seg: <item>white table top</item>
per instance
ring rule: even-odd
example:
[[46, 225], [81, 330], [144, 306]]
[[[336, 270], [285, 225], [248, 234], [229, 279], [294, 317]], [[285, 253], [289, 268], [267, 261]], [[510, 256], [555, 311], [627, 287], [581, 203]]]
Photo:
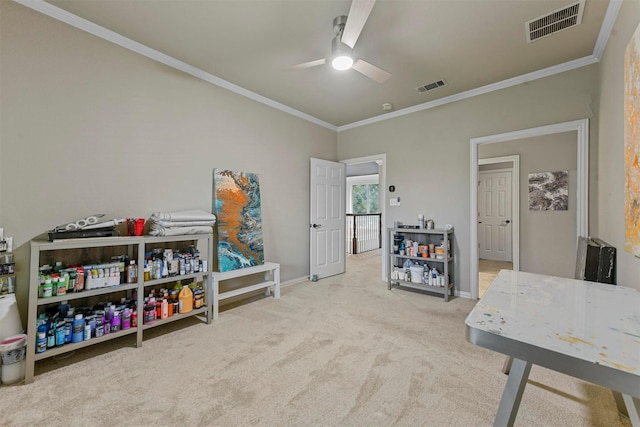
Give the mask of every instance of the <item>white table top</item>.
[[[544, 349], [546, 356], [557, 353], [568, 356], [564, 362], [575, 360], [608, 367], [625, 374], [626, 378], [640, 390], [640, 292], [632, 288], [507, 270], [502, 270], [481, 299], [466, 319], [470, 342], [525, 359], [532, 349]], [[527, 344], [522, 348], [517, 348], [521, 344]]]

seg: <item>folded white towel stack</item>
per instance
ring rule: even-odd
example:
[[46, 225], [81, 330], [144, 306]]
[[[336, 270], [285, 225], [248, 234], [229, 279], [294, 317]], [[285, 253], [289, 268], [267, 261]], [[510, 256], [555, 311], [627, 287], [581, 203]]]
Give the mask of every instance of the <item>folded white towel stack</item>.
[[202, 234], [212, 233], [212, 226], [215, 224], [216, 218], [214, 214], [201, 210], [187, 210], [189, 211], [168, 212], [170, 213], [157, 212], [152, 214], [150, 220], [150, 230], [149, 234], [155, 236], [168, 236], [179, 235]]

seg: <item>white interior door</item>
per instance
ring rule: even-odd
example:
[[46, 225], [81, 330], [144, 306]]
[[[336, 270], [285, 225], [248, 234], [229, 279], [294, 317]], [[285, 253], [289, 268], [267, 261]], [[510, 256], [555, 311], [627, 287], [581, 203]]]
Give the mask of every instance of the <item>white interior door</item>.
[[345, 269], [345, 234], [346, 164], [311, 158], [310, 189], [310, 276], [312, 280], [343, 273]]
[[479, 173], [478, 200], [478, 227], [479, 259], [502, 261], [512, 261], [512, 226], [511, 222], [512, 184], [512, 171], [487, 171]]

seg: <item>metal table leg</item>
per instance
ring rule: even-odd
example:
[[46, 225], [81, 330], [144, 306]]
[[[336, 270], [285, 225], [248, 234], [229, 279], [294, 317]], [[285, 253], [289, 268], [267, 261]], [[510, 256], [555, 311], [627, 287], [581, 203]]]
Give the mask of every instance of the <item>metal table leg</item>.
[[531, 363], [518, 359], [514, 358], [511, 367], [510, 371], [494, 423], [494, 427], [509, 427], [513, 426], [524, 390], [531, 368]]

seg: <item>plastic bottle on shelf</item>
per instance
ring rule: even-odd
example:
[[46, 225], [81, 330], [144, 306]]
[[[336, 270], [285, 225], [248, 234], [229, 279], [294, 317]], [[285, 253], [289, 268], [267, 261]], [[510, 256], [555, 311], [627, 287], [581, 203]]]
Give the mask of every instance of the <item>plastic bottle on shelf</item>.
[[138, 279], [138, 268], [135, 262], [135, 260], [130, 260], [130, 262], [128, 266], [127, 265], [126, 273], [127, 283], [136, 283]]
[[121, 317], [121, 321], [122, 327], [121, 325], [122, 330], [130, 329], [131, 327], [131, 311], [129, 308], [125, 308], [125, 309], [122, 313]]
[[183, 285], [183, 286], [179, 294], [179, 313], [181, 314], [190, 312], [193, 308], [193, 293], [187, 285]]
[[121, 315], [119, 311], [115, 310], [112, 319], [110, 328], [110, 332], [117, 332], [121, 330]]
[[56, 321], [55, 332], [55, 343], [57, 347], [63, 346], [65, 343], [65, 321], [64, 319], [60, 319]]
[[44, 353], [47, 349], [47, 323], [41, 323], [37, 328], [36, 349], [36, 353]]
[[161, 304], [161, 319], [165, 319], [169, 317], [168, 314], [168, 300], [163, 298]]
[[51, 348], [55, 347], [55, 326], [56, 322], [54, 319], [50, 319], [49, 322], [47, 336], [47, 348]]
[[84, 330], [85, 324], [84, 319], [82, 314], [76, 314], [72, 326], [72, 338], [71, 343], [77, 343], [82, 342], [84, 338]]

